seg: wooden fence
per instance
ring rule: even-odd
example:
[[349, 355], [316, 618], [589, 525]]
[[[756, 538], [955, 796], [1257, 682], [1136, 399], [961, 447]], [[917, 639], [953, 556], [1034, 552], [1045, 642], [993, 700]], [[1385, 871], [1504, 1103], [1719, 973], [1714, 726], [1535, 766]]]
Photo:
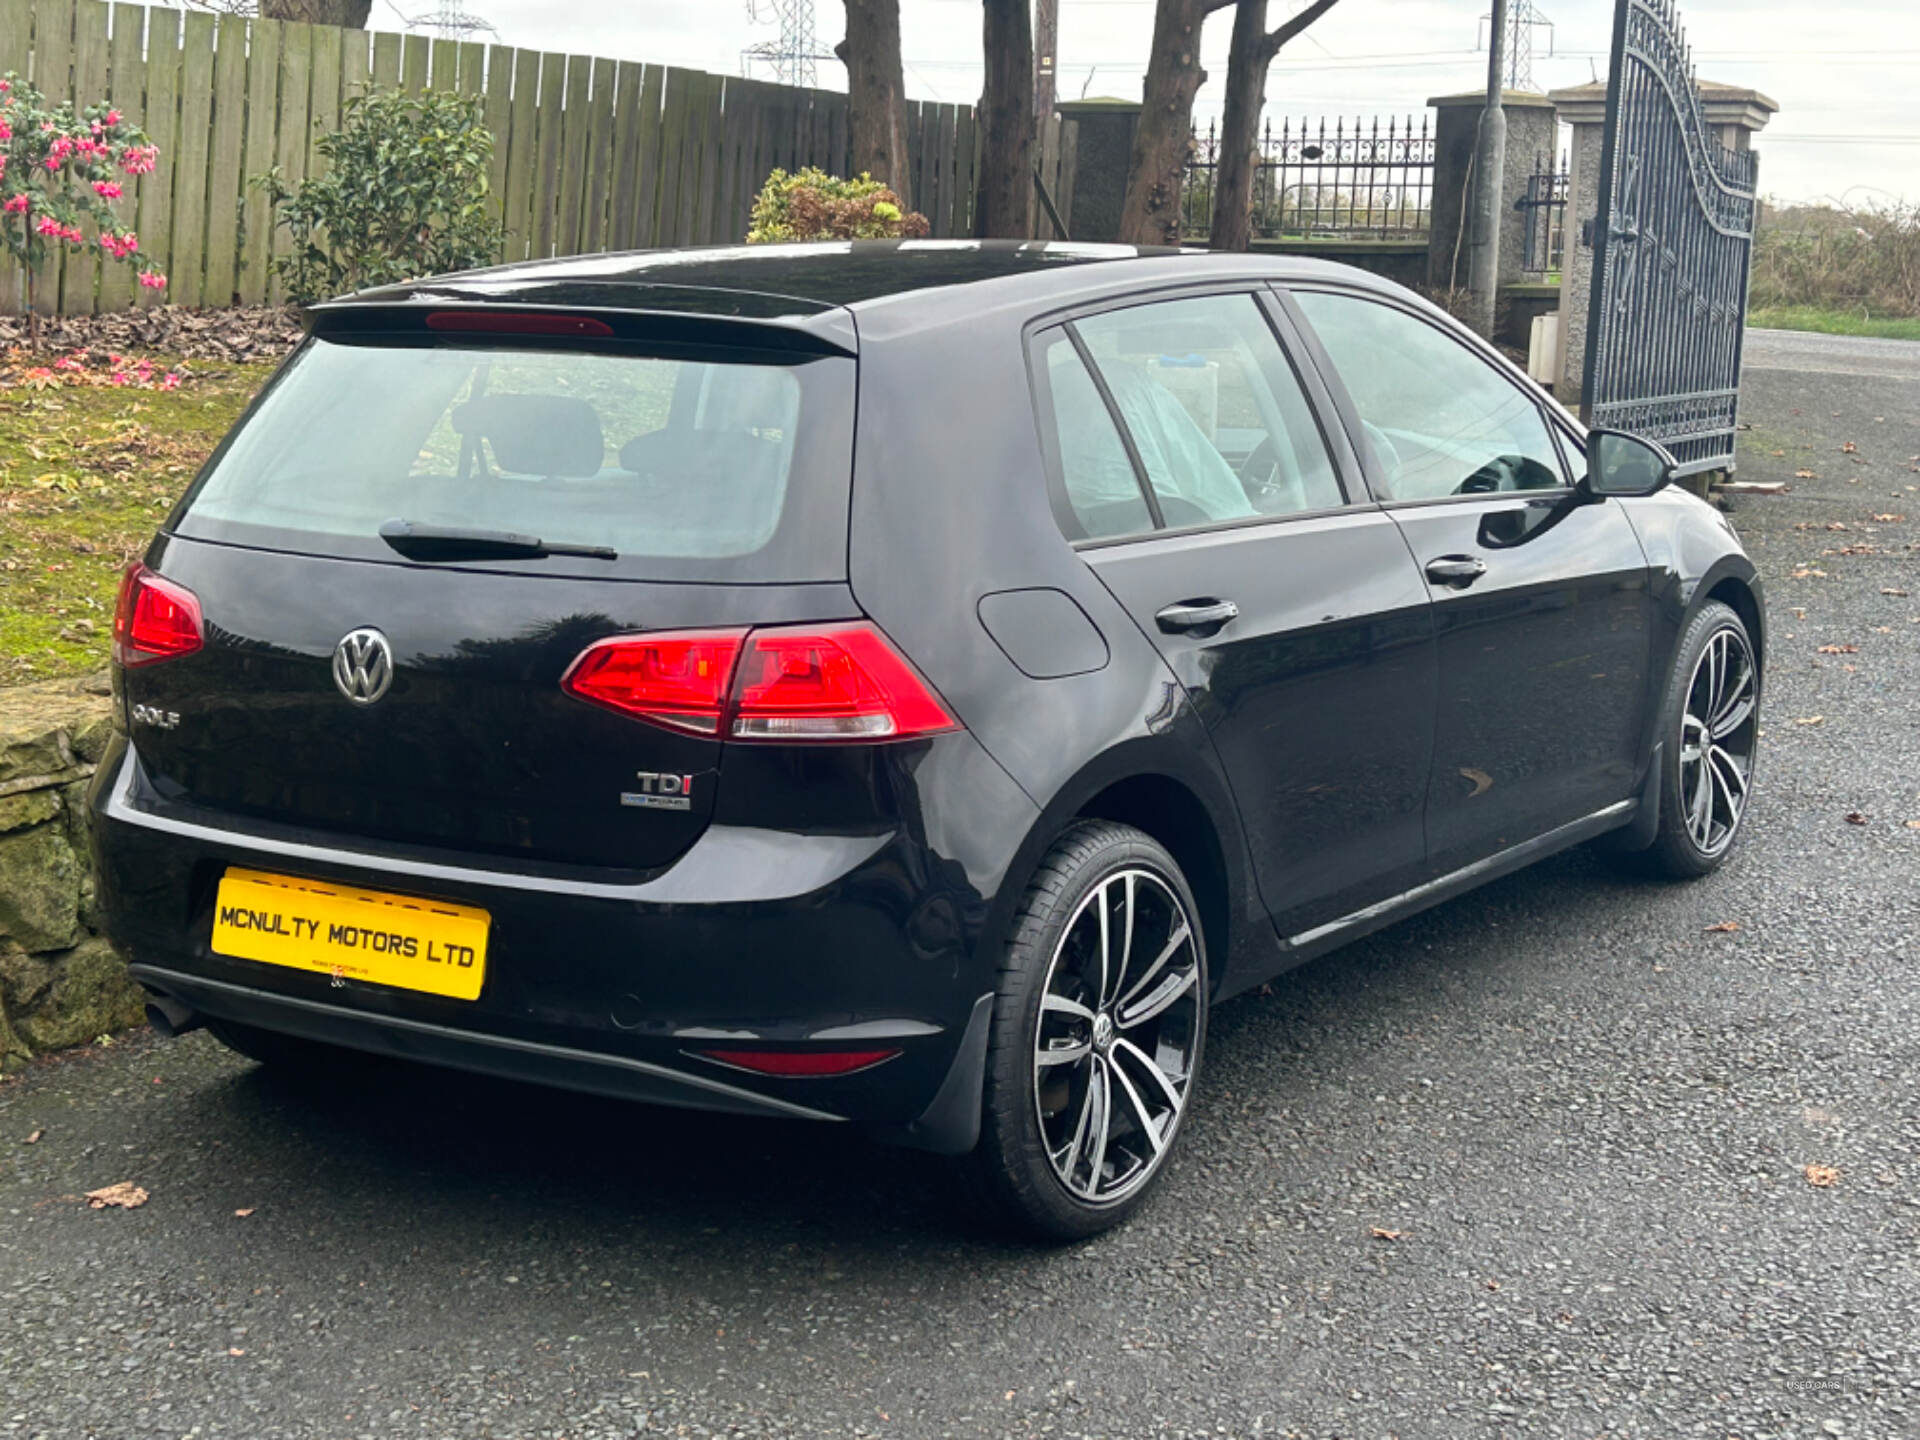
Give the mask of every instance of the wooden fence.
[[[846, 173], [846, 95], [638, 62], [91, 0], [0, 0], [0, 70], [28, 75], [52, 102], [109, 100], [148, 131], [161, 150], [159, 167], [135, 185], [130, 216], [146, 259], [170, 278], [165, 294], [137, 289], [126, 269], [77, 252], [50, 261], [36, 283], [36, 307], [47, 313], [82, 314], [140, 304], [222, 305], [280, 299], [268, 257], [288, 249], [285, 233], [273, 233], [266, 197], [246, 182], [277, 164], [291, 183], [320, 171], [316, 137], [338, 127], [343, 102], [369, 84], [480, 93], [495, 144], [490, 184], [506, 231], [505, 259], [736, 241], [746, 234], [752, 198], [773, 168], [809, 165]], [[970, 235], [978, 148], [972, 107], [916, 101], [908, 106], [911, 198], [938, 237]], [[1057, 203], [1070, 187], [1070, 149], [1055, 118], [1043, 134], [1038, 157]], [[0, 308], [22, 308], [23, 276], [0, 273]], [[1052, 236], [1043, 216], [1035, 233]]]

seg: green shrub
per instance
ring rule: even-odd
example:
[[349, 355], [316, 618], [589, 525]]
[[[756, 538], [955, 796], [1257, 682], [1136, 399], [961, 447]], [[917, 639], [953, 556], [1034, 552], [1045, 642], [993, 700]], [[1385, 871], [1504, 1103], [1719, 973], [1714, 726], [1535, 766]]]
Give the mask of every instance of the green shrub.
[[792, 174], [775, 168], [755, 201], [747, 243], [837, 239], [889, 239], [925, 237], [930, 231], [927, 219], [917, 212], [904, 212], [896, 192], [867, 174], [849, 180], [829, 175], [812, 166]]
[[501, 225], [488, 213], [488, 174], [494, 139], [482, 122], [483, 97], [436, 91], [414, 94], [376, 88], [346, 102], [342, 130], [319, 138], [315, 147], [330, 162], [326, 175], [289, 188], [277, 168], [251, 182], [267, 191], [275, 211], [275, 228], [288, 231], [293, 251], [272, 262], [293, 301], [306, 304], [341, 292], [487, 264], [497, 258], [502, 242]]
[[1824, 204], [1766, 211], [1755, 237], [1752, 265], [1751, 302], [1755, 308], [1808, 307], [1847, 312], [1863, 318], [1920, 318], [1920, 205], [1893, 203], [1853, 208]]

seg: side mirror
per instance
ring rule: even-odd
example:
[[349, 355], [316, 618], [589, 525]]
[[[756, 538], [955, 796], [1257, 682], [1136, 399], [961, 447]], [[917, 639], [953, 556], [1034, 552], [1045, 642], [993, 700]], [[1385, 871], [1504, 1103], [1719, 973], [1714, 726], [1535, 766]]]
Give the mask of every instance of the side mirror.
[[1580, 488], [1594, 498], [1650, 496], [1672, 482], [1677, 462], [1666, 449], [1656, 443], [1622, 431], [1600, 429], [1589, 432], [1587, 440], [1588, 474], [1580, 481]]

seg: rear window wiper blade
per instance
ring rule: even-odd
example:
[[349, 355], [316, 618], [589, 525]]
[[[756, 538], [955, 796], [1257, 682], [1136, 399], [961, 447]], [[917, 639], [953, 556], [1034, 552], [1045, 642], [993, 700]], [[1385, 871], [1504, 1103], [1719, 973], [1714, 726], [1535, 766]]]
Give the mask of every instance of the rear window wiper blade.
[[395, 518], [380, 525], [378, 533], [383, 541], [406, 558], [423, 561], [445, 561], [569, 556], [608, 560], [619, 558], [611, 547], [553, 542], [512, 532], [473, 528], [433, 526]]

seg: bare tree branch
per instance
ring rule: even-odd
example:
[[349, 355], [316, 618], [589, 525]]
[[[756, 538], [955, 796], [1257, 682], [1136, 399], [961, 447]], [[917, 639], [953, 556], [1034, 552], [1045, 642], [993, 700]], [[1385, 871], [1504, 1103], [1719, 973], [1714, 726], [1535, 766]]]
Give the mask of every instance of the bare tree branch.
[[1308, 7], [1290, 18], [1267, 35], [1262, 46], [1266, 58], [1270, 60], [1288, 42], [1311, 25], [1334, 6], [1339, 0], [1315, 0]]

